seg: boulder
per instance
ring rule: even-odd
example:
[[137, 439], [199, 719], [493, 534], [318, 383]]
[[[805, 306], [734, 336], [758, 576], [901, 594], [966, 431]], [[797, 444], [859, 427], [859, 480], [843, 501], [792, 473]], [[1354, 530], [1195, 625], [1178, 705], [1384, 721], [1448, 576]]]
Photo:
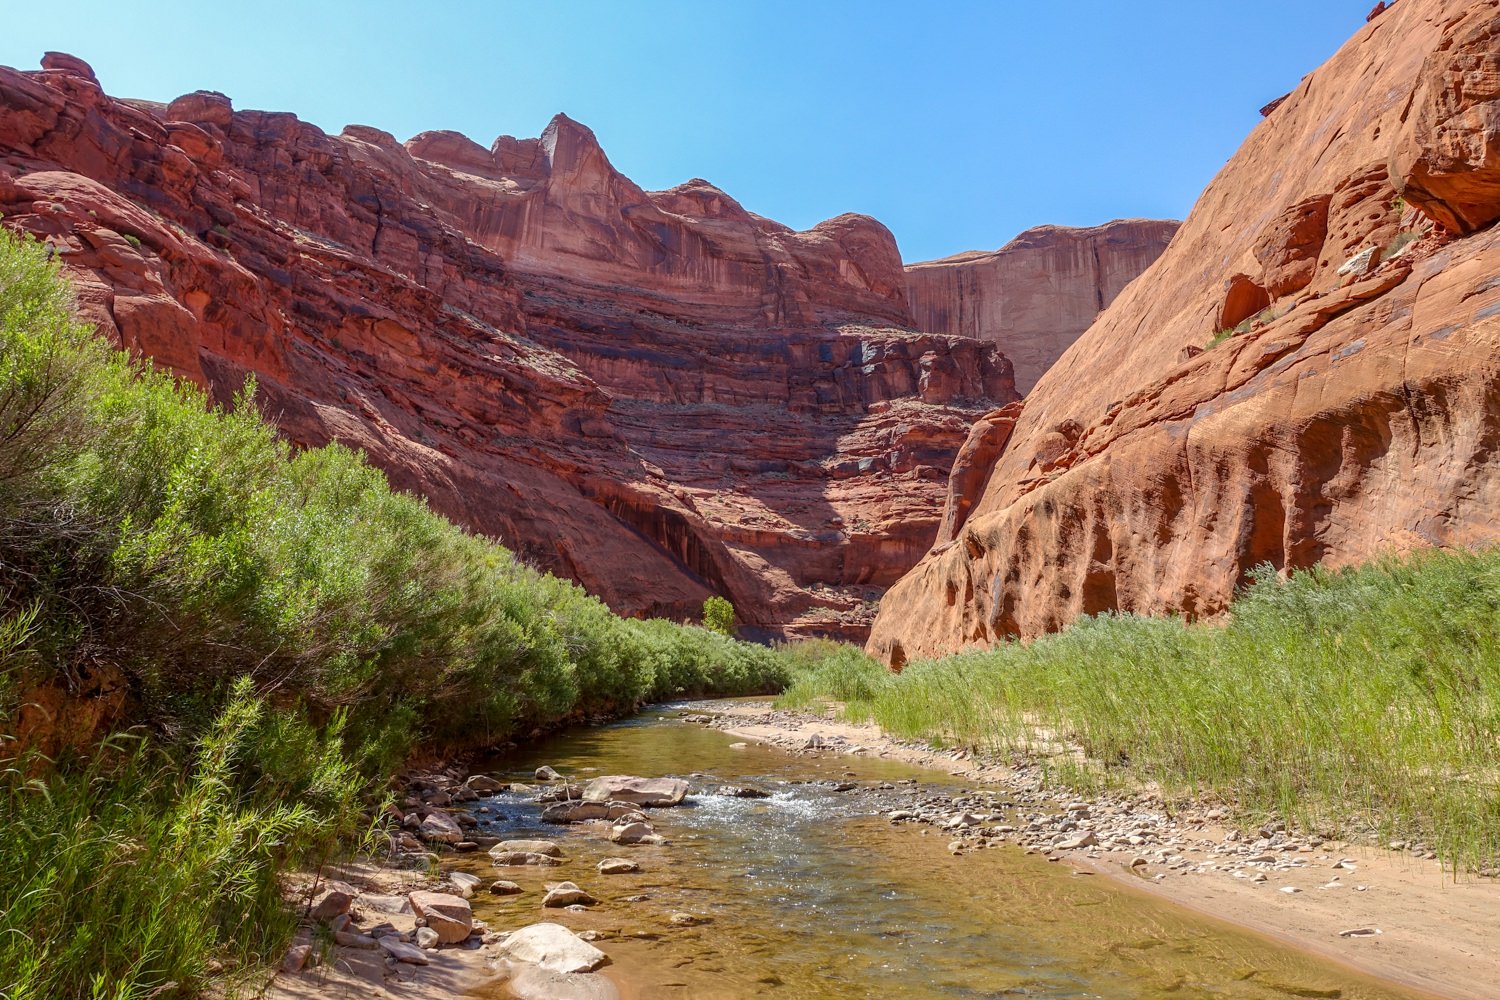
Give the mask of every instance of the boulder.
[[562, 851], [554, 841], [535, 839], [521, 839], [519, 840], [503, 840], [491, 850], [491, 854], [511, 852], [536, 853], [558, 858], [562, 857]]
[[548, 970], [564, 974], [591, 972], [607, 964], [608, 958], [604, 953], [579, 937], [567, 928], [555, 923], [538, 923], [523, 928], [509, 935], [497, 948], [497, 954], [513, 961], [535, 965]]
[[566, 881], [557, 884], [549, 889], [542, 902], [543, 907], [550, 908], [560, 908], [573, 905], [591, 906], [596, 904], [598, 900], [571, 881]]
[[595, 803], [574, 801], [576, 802], [560, 802], [543, 808], [541, 815], [542, 822], [564, 824], [604, 819], [615, 820], [636, 810], [636, 806], [622, 802]]
[[465, 839], [462, 828], [458, 822], [448, 813], [435, 809], [422, 819], [417, 831], [418, 836], [424, 840], [437, 843], [456, 844]]
[[500, 791], [508, 786], [495, 779], [485, 775], [471, 775], [465, 782], [465, 787], [480, 795], [489, 795]]
[[308, 915], [315, 921], [331, 921], [337, 916], [348, 913], [354, 901], [356, 894], [347, 885], [337, 887], [329, 887], [316, 897]]
[[679, 805], [687, 795], [690, 786], [685, 780], [674, 778], [645, 778], [630, 776], [602, 776], [589, 782], [583, 793], [584, 801], [593, 803], [624, 802], [637, 806], [654, 807], [666, 807]]
[[561, 863], [558, 859], [541, 853], [528, 851], [505, 851], [497, 850], [490, 853], [493, 863], [498, 866], [508, 867], [529, 866], [556, 866]]
[[468, 872], [456, 871], [449, 873], [449, 880], [457, 887], [459, 895], [466, 899], [470, 899], [481, 883], [480, 878]]
[[387, 935], [377, 939], [379, 947], [383, 949], [400, 962], [416, 965], [428, 965], [430, 960], [427, 954], [420, 948], [415, 945], [403, 941], [396, 935]]
[[549, 782], [561, 780], [563, 776], [551, 766], [544, 765], [536, 769], [534, 776], [534, 780]]
[[609, 836], [611, 842], [624, 845], [639, 844], [665, 844], [665, 839], [655, 833], [653, 829], [649, 824], [638, 821], [632, 821], [618, 824], [612, 827]]
[[492, 894], [497, 895], [515, 895], [523, 892], [522, 886], [512, 881], [506, 880], [496, 880], [490, 884], [488, 891]]
[[414, 891], [408, 896], [414, 912], [425, 920], [427, 925], [437, 933], [441, 942], [448, 944], [457, 943], [466, 939], [472, 929], [472, 910], [469, 902], [457, 895], [427, 891]]
[[640, 867], [636, 862], [622, 858], [607, 858], [597, 863], [596, 870], [603, 875], [626, 874], [640, 872]]

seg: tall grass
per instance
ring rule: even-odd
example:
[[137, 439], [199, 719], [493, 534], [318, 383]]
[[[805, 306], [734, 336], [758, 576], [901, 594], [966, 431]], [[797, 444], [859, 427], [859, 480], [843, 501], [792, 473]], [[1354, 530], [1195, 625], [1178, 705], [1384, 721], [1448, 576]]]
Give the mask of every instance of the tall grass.
[[[283, 901], [277, 873], [287, 864], [317, 864], [360, 827], [358, 785], [341, 753], [337, 726], [320, 734], [274, 718], [243, 682], [198, 744], [187, 770], [137, 737], [113, 737], [72, 768], [35, 770], [28, 758], [0, 774], [0, 814], [6, 821], [0, 843], [0, 883], [5, 886], [4, 908], [0, 910], [0, 995], [15, 1000], [134, 1000], [162, 996], [193, 996], [209, 978], [247, 973], [263, 956], [281, 952], [295, 927], [296, 915]], [[266, 757], [291, 753], [301, 760], [293, 773], [265, 770]]]
[[805, 665], [782, 701], [797, 707], [823, 698], [845, 702], [850, 716], [872, 719], [899, 736], [934, 738], [1005, 753], [1016, 748], [1055, 754], [1060, 741], [1082, 748], [1092, 765], [1078, 768], [1055, 756], [1071, 782], [1158, 782], [1171, 793], [1209, 793], [1238, 803], [1252, 813], [1282, 816], [1321, 830], [1422, 839], [1457, 866], [1482, 866], [1500, 859], [1500, 551], [1432, 552], [1343, 571], [1311, 569], [1282, 580], [1266, 570], [1235, 601], [1226, 624], [1212, 626], [1115, 614], [1082, 619], [1061, 634], [910, 665], [898, 677], [871, 661]]

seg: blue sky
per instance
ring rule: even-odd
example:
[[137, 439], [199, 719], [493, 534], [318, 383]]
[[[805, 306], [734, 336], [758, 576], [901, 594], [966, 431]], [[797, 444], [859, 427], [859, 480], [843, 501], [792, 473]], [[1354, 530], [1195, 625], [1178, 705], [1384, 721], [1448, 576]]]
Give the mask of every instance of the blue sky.
[[35, 69], [44, 50], [65, 50], [88, 60], [113, 95], [165, 100], [194, 89], [222, 90], [240, 107], [290, 111], [334, 133], [350, 122], [379, 126], [403, 139], [425, 129], [455, 128], [487, 146], [499, 133], [534, 137], [557, 110], [592, 126], [616, 166], [650, 190], [698, 176], [705, 177], [757, 212], [802, 229], [846, 210], [870, 213], [892, 228], [908, 261], [1001, 245], [1022, 229], [1041, 223], [1087, 225], [1122, 216], [1180, 216], [1258, 120], [1258, 107], [1289, 90], [1360, 27], [1373, 0], [1209, 0], [1202, 2], [896, 2], [819, 0], [515, 2], [129, 3], [118, 0], [74, 0], [66, 5], [16, 4], [6, 11], [0, 64]]

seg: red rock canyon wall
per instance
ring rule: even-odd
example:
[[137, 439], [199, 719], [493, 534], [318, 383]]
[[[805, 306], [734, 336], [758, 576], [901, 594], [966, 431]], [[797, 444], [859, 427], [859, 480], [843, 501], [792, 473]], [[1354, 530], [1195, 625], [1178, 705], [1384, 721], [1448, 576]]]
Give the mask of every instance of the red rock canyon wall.
[[905, 267], [907, 295], [916, 324], [921, 329], [964, 336], [995, 343], [1013, 363], [1018, 390], [1025, 393], [1132, 280], [1148, 268], [1167, 246], [1180, 223], [1160, 220], [1119, 220], [1091, 228], [1044, 226], [1028, 230], [997, 251], [964, 253], [937, 260], [913, 264]]
[[869, 648], [893, 664], [1011, 635], [1031, 636], [1061, 627], [1077, 615], [1105, 610], [1210, 615], [1223, 609], [1252, 566], [1341, 565], [1420, 546], [1481, 544], [1500, 538], [1500, 254], [1500, 2], [1494, 0], [1403, 0], [1382, 12], [1272, 110], [1205, 192], [1164, 255], [1113, 303], [1030, 391], [1019, 417], [990, 421], [988, 466], [960, 461], [950, 487], [948, 535], [885, 596]]
[[424, 133], [403, 144], [378, 129], [353, 125], [333, 137], [289, 114], [234, 110], [225, 96], [200, 91], [166, 105], [109, 98], [84, 62], [53, 53], [38, 73], [0, 69], [0, 208], [6, 224], [48, 241], [79, 285], [81, 309], [109, 336], [227, 400], [252, 372], [264, 407], [290, 439], [307, 445], [337, 440], [365, 449], [398, 486], [423, 493], [449, 517], [499, 538], [538, 565], [579, 581], [623, 613], [695, 617], [708, 593], [727, 595], [753, 630], [770, 634], [828, 633], [862, 638], [874, 599], [932, 544], [951, 463], [976, 416], [1016, 398], [1010, 365], [992, 345], [911, 330], [899, 253], [889, 232], [868, 217], [844, 215], [800, 233], [752, 214], [703, 180], [646, 193], [614, 169], [588, 129], [559, 115], [538, 139], [499, 138], [488, 150], [455, 133]]

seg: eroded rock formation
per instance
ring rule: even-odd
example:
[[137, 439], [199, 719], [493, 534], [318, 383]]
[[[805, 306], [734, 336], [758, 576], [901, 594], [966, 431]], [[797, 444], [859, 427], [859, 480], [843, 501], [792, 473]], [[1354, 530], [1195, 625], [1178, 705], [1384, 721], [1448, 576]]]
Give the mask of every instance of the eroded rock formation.
[[764, 632], [863, 635], [872, 601], [931, 545], [949, 468], [975, 417], [1016, 398], [1009, 364], [992, 345], [912, 331], [894, 238], [874, 220], [847, 214], [800, 233], [754, 215], [703, 180], [646, 193], [614, 169], [588, 129], [559, 115], [537, 140], [502, 137], [487, 149], [455, 133], [427, 132], [405, 143], [364, 125], [331, 136], [289, 114], [234, 110], [226, 96], [203, 91], [163, 104], [109, 98], [81, 59], [49, 53], [39, 73], [0, 69], [0, 209], [7, 224], [50, 242], [79, 285], [82, 310], [108, 335], [227, 401], [253, 372], [262, 408], [299, 444], [338, 440], [365, 449], [398, 486], [425, 493], [440, 511], [513, 547], [528, 560], [579, 581], [623, 613], [695, 617], [708, 593], [728, 595], [746, 623]]
[[966, 253], [906, 266], [906, 289], [916, 325], [921, 329], [976, 338], [996, 344], [1014, 364], [1018, 391], [1027, 392], [1116, 296], [1161, 255], [1179, 226], [1178, 222], [1157, 220], [1120, 220], [1092, 228], [1045, 226], [1026, 231], [997, 251]]
[[988, 476], [966, 468], [965, 482], [986, 481], [961, 527], [886, 595], [869, 648], [892, 663], [1011, 635], [1034, 636], [1082, 614], [1107, 610], [1208, 615], [1221, 611], [1253, 566], [1340, 565], [1425, 545], [1464, 546], [1500, 539], [1500, 230], [1497, 38], [1500, 2], [1402, 0], [1376, 17], [1264, 119], [1204, 193], [1165, 254], [1122, 294], [1036, 385]]

